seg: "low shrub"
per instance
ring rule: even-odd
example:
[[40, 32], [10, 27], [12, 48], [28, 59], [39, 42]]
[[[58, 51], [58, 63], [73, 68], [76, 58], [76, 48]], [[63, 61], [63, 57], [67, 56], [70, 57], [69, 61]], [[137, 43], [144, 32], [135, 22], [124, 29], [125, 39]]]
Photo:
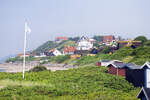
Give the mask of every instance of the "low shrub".
[[38, 72], [47, 70], [48, 69], [44, 66], [37, 66], [33, 68], [28, 72]]

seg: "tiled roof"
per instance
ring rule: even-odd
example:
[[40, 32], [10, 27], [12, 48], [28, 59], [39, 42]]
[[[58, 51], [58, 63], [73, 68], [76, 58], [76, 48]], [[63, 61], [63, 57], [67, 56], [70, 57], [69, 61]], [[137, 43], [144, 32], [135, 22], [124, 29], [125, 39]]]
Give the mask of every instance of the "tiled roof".
[[103, 42], [105, 43], [106, 42], [112, 42], [114, 40], [114, 36], [112, 35], [108, 36], [104, 36]]
[[68, 37], [56, 37], [56, 40], [68, 40]]
[[70, 52], [74, 52], [76, 49], [76, 48], [72, 46], [67, 46], [69, 47], [64, 47], [64, 53]]

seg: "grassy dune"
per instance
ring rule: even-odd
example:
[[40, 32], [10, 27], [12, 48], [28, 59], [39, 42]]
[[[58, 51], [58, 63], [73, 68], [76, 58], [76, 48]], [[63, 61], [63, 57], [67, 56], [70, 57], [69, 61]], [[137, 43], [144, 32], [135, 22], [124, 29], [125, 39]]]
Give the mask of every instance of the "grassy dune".
[[43, 100], [94, 100], [136, 100], [136, 96], [139, 90], [139, 88], [134, 88], [132, 84], [129, 83], [122, 77], [111, 75], [107, 73], [107, 68], [103, 67], [99, 68], [94, 66], [86, 66], [86, 67], [75, 69], [68, 70], [64, 71], [59, 71], [53, 72], [47, 71], [26, 73], [25, 75], [25, 79], [23, 81], [21, 74], [21, 73], [12, 74], [10, 73], [0, 73], [0, 86], [4, 86], [0, 90], [0, 99], [3, 100], [22, 100]]

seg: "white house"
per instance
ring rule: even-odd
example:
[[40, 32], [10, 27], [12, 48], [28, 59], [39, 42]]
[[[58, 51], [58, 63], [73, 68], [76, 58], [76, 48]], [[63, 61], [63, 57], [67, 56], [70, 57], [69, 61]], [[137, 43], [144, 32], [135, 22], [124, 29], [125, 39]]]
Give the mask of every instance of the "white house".
[[86, 37], [83, 36], [78, 40], [76, 49], [79, 50], [89, 50], [93, 48], [93, 43]]
[[54, 56], [58, 56], [63, 54], [59, 51], [60, 50], [55, 49], [54, 50], [53, 52]]

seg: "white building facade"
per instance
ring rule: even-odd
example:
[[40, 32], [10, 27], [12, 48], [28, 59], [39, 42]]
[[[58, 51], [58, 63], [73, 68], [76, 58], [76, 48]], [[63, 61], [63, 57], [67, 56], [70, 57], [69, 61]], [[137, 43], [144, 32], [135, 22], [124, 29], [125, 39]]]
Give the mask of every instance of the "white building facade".
[[79, 50], [89, 50], [93, 48], [93, 43], [86, 37], [82, 36], [78, 42], [77, 41], [77, 45], [76, 49]]

